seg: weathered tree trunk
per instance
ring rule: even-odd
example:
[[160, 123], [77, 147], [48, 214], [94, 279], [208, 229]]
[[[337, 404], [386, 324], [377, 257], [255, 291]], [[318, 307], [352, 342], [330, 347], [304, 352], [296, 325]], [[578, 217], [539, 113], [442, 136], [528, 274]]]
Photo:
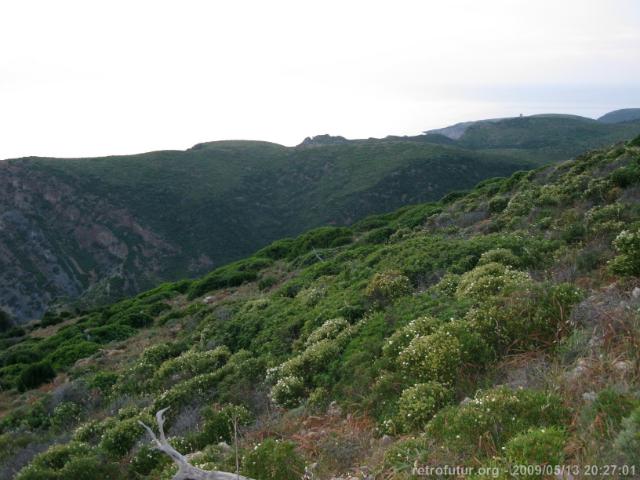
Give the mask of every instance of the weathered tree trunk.
[[155, 434], [151, 428], [142, 422], [139, 422], [150, 435], [157, 449], [168, 455], [177, 464], [179, 468], [172, 480], [254, 480], [238, 474], [218, 471], [206, 471], [190, 465], [186, 458], [172, 447], [168, 442], [165, 435], [163, 427], [164, 423], [164, 418], [163, 416], [167, 409], [166, 408], [156, 412], [156, 419], [159, 431], [159, 439]]

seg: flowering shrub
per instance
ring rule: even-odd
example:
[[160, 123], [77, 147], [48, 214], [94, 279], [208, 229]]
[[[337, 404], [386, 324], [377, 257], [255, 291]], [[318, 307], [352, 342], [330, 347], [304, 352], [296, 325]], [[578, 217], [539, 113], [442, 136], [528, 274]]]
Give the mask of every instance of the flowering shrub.
[[308, 307], [312, 307], [318, 304], [319, 302], [326, 294], [325, 290], [323, 288], [315, 287], [309, 287], [304, 289], [297, 293], [296, 298], [301, 301], [302, 304]]
[[437, 329], [441, 322], [430, 316], [421, 316], [395, 332], [389, 337], [383, 347], [383, 354], [391, 358], [396, 358], [402, 350], [404, 350], [415, 337], [420, 336], [428, 335], [432, 333]]
[[458, 451], [476, 451], [479, 445], [489, 442], [498, 447], [516, 435], [534, 427], [562, 426], [568, 419], [569, 413], [562, 403], [561, 399], [555, 395], [526, 389], [512, 390], [505, 387], [480, 392], [474, 399], [456, 406], [446, 407], [436, 414], [426, 427], [427, 435]]
[[462, 275], [456, 293], [457, 298], [468, 298], [475, 301], [481, 301], [490, 296], [499, 294], [531, 283], [531, 279], [527, 273], [511, 269], [510, 267], [499, 263], [493, 262], [481, 265]]
[[271, 389], [270, 396], [273, 402], [277, 405], [284, 407], [294, 407], [298, 405], [304, 396], [305, 388], [303, 380], [295, 375], [290, 375], [280, 378], [277, 382]]
[[444, 383], [451, 383], [455, 378], [462, 361], [461, 346], [459, 340], [447, 332], [439, 331], [433, 334], [414, 338], [399, 355], [397, 360], [400, 370], [420, 381], [438, 381]]
[[398, 422], [403, 428], [406, 431], [422, 430], [435, 413], [452, 400], [453, 396], [451, 389], [437, 382], [429, 382], [419, 384], [404, 390], [400, 397], [398, 405], [399, 409]]
[[230, 350], [225, 346], [221, 346], [212, 350], [201, 352], [192, 350], [184, 353], [178, 357], [170, 359], [164, 362], [157, 371], [155, 375], [154, 381], [159, 384], [163, 384], [168, 380], [175, 382], [181, 379], [190, 377], [215, 370], [219, 368], [227, 362], [231, 355]]
[[291, 442], [268, 439], [258, 444], [243, 458], [243, 470], [246, 475], [250, 477], [262, 480], [297, 480], [303, 477], [304, 471], [304, 462], [300, 455], [295, 451], [295, 445]]
[[349, 327], [349, 323], [343, 318], [339, 317], [334, 319], [328, 320], [321, 326], [312, 332], [306, 340], [305, 345], [308, 346], [317, 343], [322, 340], [335, 338], [342, 331]]
[[381, 307], [391, 303], [394, 299], [411, 294], [412, 288], [409, 278], [397, 272], [391, 271], [382, 273], [376, 273], [370, 281], [365, 291], [366, 296], [371, 300], [374, 305]]
[[440, 295], [451, 296], [455, 295], [456, 291], [458, 287], [461, 276], [456, 274], [448, 273], [443, 276], [437, 284], [433, 286], [431, 290], [435, 293]]
[[471, 323], [465, 320], [453, 320], [453, 321], [443, 324], [438, 331], [454, 337], [460, 342], [460, 349], [461, 359], [464, 364], [472, 368], [480, 369], [496, 359], [496, 353], [494, 349], [480, 332], [476, 331]]
[[489, 263], [498, 263], [510, 267], [517, 268], [521, 263], [520, 259], [509, 249], [505, 248], [496, 248], [483, 253], [480, 258], [478, 262], [479, 266], [488, 264]]
[[619, 255], [610, 262], [610, 269], [615, 273], [623, 275], [640, 275], [640, 230], [631, 231], [629, 230], [623, 230], [616, 238], [613, 243], [614, 247], [618, 251]]

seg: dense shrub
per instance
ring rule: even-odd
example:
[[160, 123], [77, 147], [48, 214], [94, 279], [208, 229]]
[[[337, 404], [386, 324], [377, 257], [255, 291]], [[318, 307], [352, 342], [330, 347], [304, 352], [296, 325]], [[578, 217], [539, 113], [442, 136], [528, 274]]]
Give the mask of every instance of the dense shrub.
[[291, 442], [268, 439], [254, 447], [245, 457], [243, 461], [243, 468], [244, 474], [257, 480], [297, 480], [301, 478], [304, 472], [304, 462], [300, 455], [295, 451], [295, 445]]
[[623, 230], [614, 240], [613, 244], [619, 255], [610, 262], [610, 267], [613, 272], [623, 275], [640, 275], [640, 231], [636, 230], [632, 231], [628, 230]]
[[528, 274], [512, 269], [508, 266], [500, 263], [493, 262], [483, 264], [462, 275], [456, 291], [457, 298], [465, 298], [480, 302], [490, 296], [500, 294], [528, 284], [531, 280]]
[[630, 393], [621, 391], [609, 387], [600, 391], [593, 402], [585, 413], [591, 421], [596, 422], [599, 426], [598, 431], [603, 429], [605, 434], [615, 432], [619, 430], [624, 417], [630, 415], [632, 411], [640, 405], [640, 398]]
[[272, 260], [265, 258], [259, 258], [253, 257], [248, 259], [232, 263], [219, 268], [201, 279], [193, 282], [190, 286], [188, 292], [189, 299], [193, 299], [213, 290], [223, 288], [238, 286], [244, 283], [256, 280], [260, 271], [272, 264]]
[[305, 343], [306, 347], [323, 340], [336, 338], [339, 334], [349, 327], [349, 323], [343, 318], [338, 317], [333, 319], [328, 320], [310, 334]]
[[522, 263], [520, 259], [509, 249], [505, 248], [496, 248], [483, 253], [478, 261], [478, 265], [485, 265], [489, 263], [498, 263], [510, 267], [514, 268], [518, 268]]
[[397, 360], [400, 370], [409, 376], [421, 381], [436, 381], [444, 383], [451, 383], [456, 377], [462, 362], [462, 352], [459, 340], [447, 332], [439, 331], [433, 334], [414, 338], [399, 355]]
[[419, 384], [404, 390], [401, 395], [398, 404], [399, 411], [397, 424], [401, 425], [404, 431], [419, 431], [423, 429], [436, 412], [447, 404], [452, 401], [453, 397], [451, 389], [437, 382], [429, 382]]
[[495, 350], [480, 332], [476, 331], [471, 323], [465, 320], [454, 320], [444, 324], [437, 331], [453, 337], [457, 339], [460, 345], [461, 360], [467, 369], [477, 370], [482, 369], [497, 358]]
[[40, 363], [31, 364], [24, 368], [20, 374], [18, 381], [18, 389], [21, 391], [25, 391], [39, 386], [52, 380], [56, 375], [56, 374], [50, 363], [44, 362], [38, 362]]
[[431, 316], [426, 315], [413, 320], [405, 326], [397, 330], [388, 338], [383, 347], [383, 353], [390, 358], [395, 359], [409, 344], [413, 339], [419, 336], [425, 336], [434, 333], [442, 322]]
[[[567, 435], [564, 429], [553, 426], [545, 428], [535, 428], [516, 435], [509, 440], [505, 445], [505, 453], [507, 458], [512, 464], [519, 465], [550, 465], [554, 466], [563, 464], [564, 456], [563, 450], [567, 439]], [[542, 478], [541, 474], [536, 478]]]
[[51, 425], [55, 428], [62, 430], [64, 430], [76, 424], [81, 419], [82, 413], [82, 407], [76, 403], [72, 402], [62, 402], [55, 407], [51, 420]]
[[507, 294], [488, 298], [477, 307], [470, 309], [465, 318], [473, 329], [478, 332], [499, 352], [512, 351], [525, 351], [536, 347], [547, 346], [563, 334], [567, 327], [567, 321], [572, 307], [581, 297], [582, 293], [574, 287], [568, 284], [551, 285], [547, 284], [527, 284], [523, 287], [516, 288]]
[[379, 306], [383, 306], [391, 303], [394, 299], [411, 294], [412, 288], [410, 280], [399, 272], [389, 271], [375, 274], [367, 286], [365, 294], [374, 305]]
[[89, 446], [85, 444], [77, 442], [71, 442], [67, 444], [54, 445], [44, 452], [37, 455], [28, 466], [21, 470], [16, 476], [16, 480], [53, 480], [62, 479], [67, 480], [68, 478], [81, 480], [83, 477], [63, 477], [60, 471], [73, 459], [85, 458], [91, 455], [91, 450]]
[[535, 427], [563, 426], [568, 419], [569, 413], [562, 403], [561, 399], [555, 395], [526, 389], [516, 390], [502, 387], [478, 393], [475, 399], [456, 406], [446, 407], [435, 415], [427, 426], [427, 434], [433, 438], [460, 452], [478, 450], [478, 444], [485, 443], [490, 437], [492, 445], [499, 447], [516, 435]]
[[66, 480], [94, 480], [98, 479], [105, 480], [113, 480], [124, 479], [117, 464], [107, 461], [99, 456], [95, 455], [88, 455], [90, 456], [74, 457], [60, 470], [60, 478]]
[[196, 375], [213, 371], [221, 367], [227, 362], [231, 355], [230, 350], [225, 346], [221, 346], [212, 350], [203, 352], [197, 351], [188, 351], [177, 357], [168, 360], [163, 363], [157, 371], [154, 377], [154, 381], [161, 385], [169, 380], [174, 383], [183, 379], [192, 377]]
[[104, 451], [117, 458], [123, 456], [129, 452], [142, 436], [144, 432], [143, 428], [138, 422], [138, 418], [129, 418], [120, 421], [110, 428], [105, 431], [100, 442], [100, 446]]
[[284, 407], [294, 407], [299, 405], [305, 394], [305, 386], [304, 382], [300, 377], [293, 375], [289, 375], [279, 378], [276, 383], [272, 388], [270, 392], [270, 397], [275, 404]]

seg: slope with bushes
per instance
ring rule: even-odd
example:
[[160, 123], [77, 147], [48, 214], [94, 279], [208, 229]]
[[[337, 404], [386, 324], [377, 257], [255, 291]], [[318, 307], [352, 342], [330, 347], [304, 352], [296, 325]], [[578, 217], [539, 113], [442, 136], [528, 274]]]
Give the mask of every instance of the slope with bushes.
[[[616, 476], [634, 478], [640, 467], [637, 444], [640, 397], [640, 281], [640, 142], [639, 138], [562, 163], [485, 181], [468, 193], [450, 194], [438, 202], [406, 207], [389, 214], [371, 216], [348, 227], [326, 227], [274, 242], [248, 258], [224, 266], [199, 279], [166, 284], [136, 297], [75, 316], [48, 316], [47, 323], [2, 333], [0, 418], [1, 478], [34, 479], [170, 479], [174, 472], [171, 461], [152, 449], [138, 421], [153, 424], [153, 413], [165, 407], [171, 444], [200, 468], [233, 471], [261, 480], [298, 479], [304, 473], [318, 479], [338, 477], [412, 479], [431, 466], [452, 465], [492, 469], [505, 479], [518, 464], [538, 466], [524, 474], [542, 479], [550, 466], [619, 465]], [[466, 478], [484, 478], [477, 471]]]
[[49, 306], [69, 304], [80, 298], [82, 305], [93, 306], [138, 293], [165, 281], [196, 277], [216, 267], [244, 257], [272, 241], [323, 225], [350, 225], [370, 214], [388, 212], [405, 205], [437, 200], [450, 191], [470, 188], [481, 180], [568, 158], [582, 151], [639, 134], [640, 123], [607, 124], [564, 116], [556, 117], [528, 117], [472, 126], [457, 142], [438, 134], [349, 141], [341, 137], [318, 136], [292, 148], [265, 142], [229, 141], [200, 144], [186, 151], [162, 151], [139, 155], [84, 159], [29, 158], [0, 162], [0, 306], [21, 322], [40, 318]]

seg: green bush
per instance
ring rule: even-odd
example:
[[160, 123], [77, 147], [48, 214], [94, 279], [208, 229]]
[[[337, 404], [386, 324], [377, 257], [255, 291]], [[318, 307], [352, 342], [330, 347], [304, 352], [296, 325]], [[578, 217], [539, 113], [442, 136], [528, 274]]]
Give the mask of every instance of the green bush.
[[167, 455], [150, 445], [142, 445], [138, 450], [131, 460], [129, 468], [130, 472], [136, 476], [133, 478], [144, 478], [149, 475], [155, 470], [164, 465], [168, 464], [169, 460]]
[[252, 415], [244, 406], [236, 405], [228, 405], [221, 408], [214, 408], [206, 409], [204, 413], [204, 420], [202, 430], [195, 436], [199, 449], [207, 445], [216, 444], [222, 441], [229, 443], [233, 440], [234, 434], [234, 423], [238, 428], [248, 425], [252, 419]]
[[613, 184], [621, 188], [626, 188], [640, 182], [640, 169], [637, 164], [633, 164], [625, 167], [618, 168], [615, 171], [611, 173], [610, 178]]
[[193, 282], [190, 286], [188, 292], [188, 299], [194, 299], [212, 290], [238, 286], [244, 283], [256, 280], [260, 271], [273, 263], [272, 259], [251, 257], [247, 259], [239, 261], [220, 267], [201, 279]]
[[451, 389], [437, 382], [428, 382], [415, 385], [403, 391], [398, 402], [398, 424], [402, 426], [403, 430], [407, 432], [412, 431], [421, 431], [437, 411], [452, 401], [453, 397]]
[[485, 300], [487, 297], [504, 293], [532, 282], [528, 274], [512, 269], [508, 266], [500, 263], [493, 262], [483, 264], [462, 275], [456, 291], [456, 296], [461, 299], [465, 298], [473, 300], [477, 302]]
[[100, 448], [114, 457], [118, 458], [123, 456], [129, 452], [142, 436], [144, 432], [143, 428], [138, 422], [138, 418], [133, 417], [123, 420], [117, 423], [112, 427], [106, 430], [103, 435], [100, 444]]
[[365, 292], [366, 295], [373, 304], [377, 306], [384, 306], [390, 303], [397, 298], [411, 294], [412, 288], [410, 279], [396, 271], [389, 271], [381, 273], [376, 273], [367, 286]]
[[177, 357], [168, 360], [163, 363], [157, 371], [153, 380], [159, 384], [163, 384], [169, 381], [172, 383], [204, 373], [211, 372], [221, 367], [227, 362], [231, 355], [230, 350], [225, 346], [221, 346], [212, 350], [203, 352], [197, 351], [188, 351]]
[[419, 336], [425, 336], [435, 332], [442, 322], [431, 316], [426, 315], [413, 320], [405, 326], [397, 330], [388, 338], [383, 347], [383, 354], [391, 359], [395, 359], [409, 344], [413, 339]]
[[23, 369], [18, 378], [18, 389], [23, 392], [29, 389], [35, 388], [45, 383], [47, 383], [55, 377], [56, 374], [50, 363], [45, 362], [41, 362], [29, 365]]
[[63, 402], [55, 407], [51, 420], [51, 426], [60, 430], [64, 430], [74, 425], [79, 422], [82, 416], [82, 407], [76, 403], [72, 402]]
[[85, 444], [77, 442], [69, 442], [71, 443], [54, 445], [44, 452], [39, 454], [31, 461], [30, 465], [26, 467], [16, 476], [16, 480], [30, 480], [50, 478], [58, 479], [56, 478], [67, 479], [59, 475], [56, 471], [62, 470], [68, 462], [75, 458], [82, 458], [91, 454], [91, 450], [89, 446]]
[[462, 352], [459, 340], [447, 332], [439, 331], [430, 335], [415, 337], [399, 355], [397, 361], [399, 368], [407, 375], [420, 381], [436, 381], [447, 384], [453, 382], [462, 363]]
[[632, 411], [640, 405], [640, 398], [630, 393], [619, 391], [613, 388], [605, 388], [599, 392], [596, 398], [585, 413], [591, 421], [596, 421], [605, 428], [605, 433], [610, 434], [619, 430], [621, 426], [623, 418], [631, 414]]
[[474, 326], [468, 321], [464, 320], [454, 320], [439, 327], [438, 331], [451, 336], [457, 339], [460, 345], [461, 360], [467, 369], [477, 370], [482, 369], [495, 360], [497, 355], [494, 349], [479, 331], [474, 330]]
[[275, 385], [271, 388], [270, 397], [275, 404], [284, 407], [295, 407], [299, 405], [305, 394], [305, 386], [304, 382], [300, 377], [293, 375], [288, 375], [279, 379]]
[[500, 353], [511, 351], [526, 351], [532, 348], [548, 346], [565, 332], [566, 325], [572, 306], [580, 300], [582, 293], [572, 285], [566, 284], [553, 285], [549, 284], [525, 284], [505, 294], [488, 298], [478, 306], [468, 311], [465, 317], [474, 331], [478, 332]]
[[477, 451], [479, 445], [500, 447], [517, 434], [525, 432], [530, 428], [541, 427], [563, 426], [568, 420], [569, 415], [560, 398], [552, 394], [527, 389], [513, 390], [503, 387], [478, 393], [474, 399], [456, 406], [446, 407], [436, 414], [427, 426], [426, 432], [431, 437], [457, 452], [470, 452]]
[[60, 471], [60, 478], [66, 480], [94, 480], [98, 479], [105, 480], [117, 480], [123, 478], [118, 465], [107, 461], [103, 458], [96, 455], [77, 457], [71, 459]]
[[254, 447], [243, 459], [243, 468], [244, 474], [257, 480], [297, 480], [301, 478], [304, 473], [304, 462], [300, 455], [295, 451], [295, 444], [290, 442], [268, 439]]
[[610, 263], [610, 269], [615, 273], [622, 275], [640, 275], [640, 231], [636, 230], [632, 231], [628, 230], [623, 230], [612, 243], [619, 254]]
[[305, 343], [307, 347], [323, 340], [336, 338], [340, 333], [349, 327], [349, 323], [343, 318], [338, 317], [333, 319], [328, 320], [310, 334]]
[[114, 385], [118, 382], [120, 375], [114, 372], [106, 371], [100, 371], [95, 374], [88, 382], [89, 387], [94, 388], [99, 390], [105, 394], [109, 393]]
[[[516, 435], [506, 442], [505, 447], [505, 453], [507, 458], [512, 464], [519, 465], [561, 465], [565, 459], [563, 450], [567, 439], [567, 435], [564, 429], [553, 426], [545, 428], [534, 428], [522, 433]], [[538, 478], [542, 478], [541, 474]]]
[[482, 254], [478, 262], [479, 266], [491, 263], [497, 263], [514, 268], [521, 266], [521, 261], [510, 249], [504, 248], [497, 248], [488, 251]]

